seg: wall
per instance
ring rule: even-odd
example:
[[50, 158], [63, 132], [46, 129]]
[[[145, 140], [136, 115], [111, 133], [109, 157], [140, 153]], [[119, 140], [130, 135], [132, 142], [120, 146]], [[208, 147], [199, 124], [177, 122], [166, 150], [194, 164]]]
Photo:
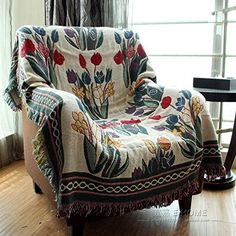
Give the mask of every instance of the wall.
[[43, 25], [45, 24], [44, 17], [44, 0], [12, 0], [12, 33], [13, 39], [16, 31], [20, 26], [25, 25]]

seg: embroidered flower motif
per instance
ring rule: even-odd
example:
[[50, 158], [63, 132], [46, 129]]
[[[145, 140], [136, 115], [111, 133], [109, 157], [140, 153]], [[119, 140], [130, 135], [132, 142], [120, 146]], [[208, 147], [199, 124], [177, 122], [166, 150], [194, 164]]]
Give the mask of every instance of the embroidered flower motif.
[[160, 125], [157, 126], [155, 126], [151, 128], [157, 131], [164, 131], [165, 129], [166, 128]]
[[121, 144], [122, 145], [120, 140], [117, 140], [111, 137], [108, 137], [108, 141], [107, 144], [112, 146], [116, 148], [120, 148]]
[[156, 154], [156, 145], [152, 140], [146, 139], [147, 140], [143, 140], [150, 153], [155, 154]]
[[73, 38], [75, 34], [74, 30], [67, 28], [63, 30], [65, 31], [65, 32], [68, 37]]
[[86, 61], [83, 55], [81, 53], [79, 56], [79, 61], [80, 65], [83, 69], [86, 68]]
[[33, 54], [35, 52], [35, 48], [34, 44], [30, 39], [26, 39], [23, 44], [22, 48], [21, 49], [20, 55], [22, 58], [26, 56], [25, 55], [29, 53], [29, 54]]
[[42, 27], [33, 27], [34, 31], [38, 34], [42, 36], [45, 36], [46, 34], [46, 32], [44, 28]]
[[124, 35], [126, 39], [130, 39], [133, 35], [133, 31], [126, 31], [125, 30]]
[[73, 88], [72, 86], [72, 91], [75, 95], [76, 96], [81, 99], [83, 99], [83, 98], [85, 94], [83, 88], [84, 87], [80, 87], [74, 86]]
[[126, 50], [125, 52], [127, 57], [130, 58], [132, 58], [134, 56], [135, 52], [134, 48], [131, 44]]
[[175, 127], [172, 131], [173, 135], [177, 136], [181, 136], [182, 134], [182, 132], [177, 130]]
[[199, 97], [193, 97], [192, 100], [192, 107], [193, 111], [197, 113], [198, 115], [203, 109], [203, 105], [202, 105]]
[[171, 145], [170, 141], [168, 141], [170, 140], [164, 137], [161, 137], [157, 139], [157, 144], [158, 142], [162, 150], [163, 149], [164, 151], [168, 151], [170, 149]]
[[159, 115], [153, 115], [155, 116], [150, 116], [149, 119], [158, 120], [160, 120], [162, 117]]
[[102, 84], [104, 81], [105, 77], [103, 73], [103, 71], [99, 71], [101, 72], [97, 71], [95, 76], [94, 79], [97, 84]]
[[97, 66], [101, 63], [102, 59], [102, 57], [100, 53], [94, 53], [92, 57], [91, 58], [91, 63], [95, 65], [96, 66]]
[[130, 120], [122, 120], [120, 121], [122, 125], [123, 124], [137, 124], [141, 122], [141, 120], [139, 119], [132, 119]]
[[72, 112], [72, 118], [74, 119], [75, 123], [71, 124], [72, 129], [83, 134], [85, 133], [85, 132], [88, 128], [87, 122], [85, 121], [84, 117], [84, 113], [80, 112]]
[[107, 94], [107, 97], [110, 97], [114, 95], [115, 94], [114, 85], [114, 80], [113, 82], [109, 82], [106, 89], [105, 93]]
[[38, 45], [38, 49], [41, 54], [42, 54], [45, 59], [46, 61], [49, 56], [49, 53], [50, 51], [46, 46], [44, 43], [39, 43]]
[[63, 55], [60, 53], [59, 53], [57, 49], [56, 49], [53, 54], [53, 59], [55, 63], [55, 64], [62, 65], [63, 64], [65, 59]]
[[185, 103], [185, 98], [182, 96], [177, 98], [177, 102], [175, 103], [176, 109], [177, 111], [181, 111], [184, 107]]
[[123, 55], [121, 51], [119, 49], [119, 51], [113, 58], [116, 64], [118, 65], [122, 63], [123, 61]]
[[166, 120], [167, 123], [171, 125], [173, 125], [177, 123], [178, 123], [179, 119], [177, 115], [170, 115]]
[[147, 56], [144, 50], [142, 45], [140, 43], [137, 48], [137, 51], [140, 58], [145, 58]]
[[68, 81], [70, 83], [75, 83], [77, 81], [77, 77], [76, 74], [73, 69], [69, 70], [69, 68], [66, 72]]
[[142, 177], [143, 176], [143, 172], [141, 168], [140, 167], [136, 168], [135, 166], [133, 173], [132, 174], [132, 178], [134, 179], [138, 179]]
[[168, 107], [169, 107], [170, 103], [171, 105], [171, 100], [172, 100], [170, 96], [167, 96], [163, 98], [161, 104], [162, 108], [165, 109]]

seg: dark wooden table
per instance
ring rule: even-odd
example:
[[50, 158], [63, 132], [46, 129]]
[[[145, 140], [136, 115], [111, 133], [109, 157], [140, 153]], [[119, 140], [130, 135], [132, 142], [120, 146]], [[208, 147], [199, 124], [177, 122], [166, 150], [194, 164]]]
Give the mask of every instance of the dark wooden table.
[[[213, 182], [204, 181], [204, 188], [209, 189], [214, 189], [218, 190], [223, 189], [227, 189], [235, 186], [235, 176], [232, 172], [231, 169], [236, 153], [236, 114], [235, 112], [235, 116], [231, 139], [229, 147], [224, 164], [224, 165], [226, 169], [226, 176], [219, 178], [215, 179], [217, 180]], [[205, 97], [207, 101], [224, 103], [222, 102], [236, 102], [236, 90], [217, 90], [213, 89], [193, 88], [198, 91]]]

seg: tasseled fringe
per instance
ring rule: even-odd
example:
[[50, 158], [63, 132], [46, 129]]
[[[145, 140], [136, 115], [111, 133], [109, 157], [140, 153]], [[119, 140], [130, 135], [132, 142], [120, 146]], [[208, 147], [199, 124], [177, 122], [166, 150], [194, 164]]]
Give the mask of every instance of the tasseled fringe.
[[170, 205], [174, 200], [181, 199], [188, 196], [199, 192], [199, 182], [198, 178], [193, 181], [187, 183], [181, 187], [177, 189], [166, 192], [152, 197], [137, 201], [124, 202], [108, 203], [110, 202], [105, 203], [95, 202], [76, 201], [70, 205], [63, 205], [58, 207], [57, 217], [68, 217], [72, 216], [76, 214], [80, 216], [84, 216], [85, 217], [91, 214], [93, 215], [114, 216], [119, 216], [132, 211], [136, 210], [140, 210], [145, 208], [149, 208], [154, 206], [158, 207], [166, 206]]
[[226, 175], [226, 171], [224, 166], [212, 164], [208, 164], [202, 167], [203, 170], [204, 168], [204, 174], [207, 176], [205, 176], [208, 181], [213, 181], [218, 177], [222, 177]]

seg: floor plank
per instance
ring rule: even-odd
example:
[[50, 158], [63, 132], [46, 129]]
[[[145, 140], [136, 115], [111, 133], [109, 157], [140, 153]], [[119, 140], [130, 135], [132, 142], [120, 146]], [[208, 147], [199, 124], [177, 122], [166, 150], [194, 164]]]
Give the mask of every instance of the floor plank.
[[[180, 218], [178, 214], [178, 205], [176, 200], [170, 207], [160, 208], [152, 208], [134, 212], [121, 217], [113, 217], [89, 221], [85, 227], [86, 236], [118, 236], [122, 235], [129, 236], [169, 236], [176, 235], [186, 236], [184, 235], [199, 236], [224, 235], [231, 236], [235, 235], [236, 229], [236, 188], [220, 191], [205, 191], [201, 194], [193, 197], [192, 205], [192, 209], [189, 217]], [[56, 211], [44, 195], [39, 195], [34, 193], [31, 179], [28, 175], [25, 170], [23, 161], [18, 161], [0, 170], [0, 236], [27, 236], [31, 235], [40, 236], [67, 236], [67, 231], [66, 224], [64, 220], [55, 217]]]

